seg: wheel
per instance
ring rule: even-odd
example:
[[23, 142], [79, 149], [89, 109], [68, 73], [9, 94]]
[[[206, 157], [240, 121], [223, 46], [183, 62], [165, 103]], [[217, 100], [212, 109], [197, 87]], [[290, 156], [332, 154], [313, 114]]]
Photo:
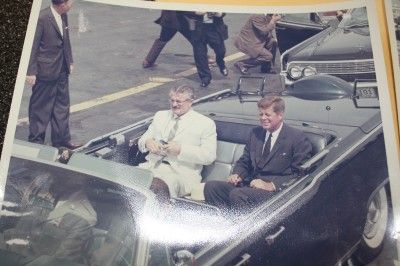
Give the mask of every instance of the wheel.
[[354, 259], [361, 264], [364, 265], [372, 261], [376, 257], [378, 256], [382, 249], [386, 234], [388, 226], [389, 216], [389, 206], [387, 194], [386, 189], [383, 187], [375, 194], [368, 207], [368, 211], [364, 228], [363, 234], [360, 245], [354, 255]]

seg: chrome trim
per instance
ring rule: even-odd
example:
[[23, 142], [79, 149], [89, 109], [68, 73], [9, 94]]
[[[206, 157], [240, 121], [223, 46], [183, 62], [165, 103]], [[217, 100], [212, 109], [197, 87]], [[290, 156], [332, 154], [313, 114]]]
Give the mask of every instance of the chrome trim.
[[[318, 73], [325, 74], [348, 74], [352, 75], [360, 73], [375, 73], [375, 67], [373, 59], [363, 59], [359, 60], [339, 60], [317, 61], [292, 61], [287, 63], [286, 70], [287, 70], [293, 65], [304, 68], [309, 66], [310, 67], [314, 67]], [[356, 71], [353, 73], [347, 72], [352, 69]], [[345, 66], [347, 67], [340, 67]], [[329, 72], [325, 71], [328, 70]]]

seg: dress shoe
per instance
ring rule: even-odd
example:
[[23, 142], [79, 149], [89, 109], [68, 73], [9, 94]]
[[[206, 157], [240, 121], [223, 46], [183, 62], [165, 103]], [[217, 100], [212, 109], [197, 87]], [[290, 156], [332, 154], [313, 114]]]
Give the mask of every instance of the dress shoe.
[[245, 75], [249, 75], [248, 69], [246, 67], [242, 66], [238, 63], [235, 63], [234, 66], [238, 69], [241, 74]]
[[224, 76], [228, 76], [228, 69], [225, 67], [221, 68], [220, 69], [220, 73]]
[[154, 62], [150, 62], [145, 59], [142, 63], [142, 67], [145, 68], [149, 68], [155, 66]]
[[200, 86], [204, 88], [208, 86], [209, 85], [211, 81], [209, 80], [205, 80], [201, 82]]
[[66, 143], [61, 143], [53, 144], [54, 147], [59, 148], [64, 147], [68, 149], [73, 150], [78, 148], [84, 145], [82, 144], [75, 143], [69, 142], [64, 142]]

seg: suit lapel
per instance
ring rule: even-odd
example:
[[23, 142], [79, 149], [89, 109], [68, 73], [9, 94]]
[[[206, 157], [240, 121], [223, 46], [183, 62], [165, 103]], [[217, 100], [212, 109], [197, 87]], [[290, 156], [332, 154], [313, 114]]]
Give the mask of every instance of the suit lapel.
[[258, 136], [257, 138], [257, 142], [255, 144], [255, 159], [256, 165], [259, 165], [260, 163], [263, 159], [262, 152], [263, 152], [263, 148], [265, 140], [266, 130], [263, 130], [263, 134], [260, 134], [259, 138]]
[[57, 24], [54, 16], [50, 8], [49, 9], [49, 21], [50, 23], [55, 29], [59, 35], [59, 37], [62, 39], [63, 38], [59, 28]]
[[286, 127], [284, 123], [282, 127], [282, 128], [274, 145], [268, 156], [262, 156], [260, 161], [258, 165], [261, 169], [265, 167], [266, 164], [270, 161], [280, 148], [282, 143], [284, 143], [286, 136]]

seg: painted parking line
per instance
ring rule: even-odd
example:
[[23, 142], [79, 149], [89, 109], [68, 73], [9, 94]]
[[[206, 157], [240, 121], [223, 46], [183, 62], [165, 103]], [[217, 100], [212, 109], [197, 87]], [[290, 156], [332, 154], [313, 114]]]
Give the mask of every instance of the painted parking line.
[[[134, 87], [113, 93], [94, 99], [73, 105], [70, 108], [70, 113], [81, 111], [107, 103], [142, 92], [149, 90], [170, 82], [176, 81], [177, 79], [187, 77], [198, 72], [195, 67], [189, 69], [174, 75], [174, 78], [158, 77], [149, 77], [150, 82]], [[240, 52], [228, 56], [224, 58], [226, 62], [236, 60], [244, 56], [244, 54]], [[27, 124], [29, 120], [27, 116], [18, 120], [18, 125]]]

